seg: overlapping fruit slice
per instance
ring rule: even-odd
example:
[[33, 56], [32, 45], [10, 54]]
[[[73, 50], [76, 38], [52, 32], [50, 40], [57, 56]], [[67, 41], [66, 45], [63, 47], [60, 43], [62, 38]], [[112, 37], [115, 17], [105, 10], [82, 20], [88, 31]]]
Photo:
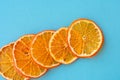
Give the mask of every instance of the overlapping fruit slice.
[[67, 33], [68, 29], [66, 28], [61, 28], [55, 32], [51, 38], [49, 44], [49, 48], [51, 56], [55, 59], [55, 61], [65, 64], [67, 64], [71, 63], [77, 59], [76, 55], [75, 57], [74, 55], [70, 49], [68, 45], [67, 38]]
[[104, 40], [103, 35], [100, 29], [93, 21], [86, 19], [77, 19], [79, 20], [75, 20], [70, 26], [68, 32], [68, 43], [71, 49], [74, 53], [76, 55], [79, 57], [91, 57], [95, 55], [101, 48]]
[[30, 51], [31, 43], [32, 42], [35, 35], [26, 35], [17, 40], [14, 46], [13, 53], [15, 65], [17, 69], [21, 72], [23, 72], [21, 73], [27, 76], [32, 77], [34, 78], [39, 77], [44, 74], [46, 73], [47, 69], [44, 68], [37, 64], [36, 65], [36, 61], [35, 63], [33, 59], [32, 59]]
[[27, 80], [28, 78], [20, 74], [22, 73], [18, 72], [18, 70], [14, 67], [13, 60], [12, 52], [14, 43], [10, 43], [12, 44], [9, 44], [3, 47], [0, 51], [0, 71], [3, 76], [4, 77], [8, 80]]
[[44, 31], [40, 33], [37, 34], [34, 39], [32, 43], [31, 49], [31, 53], [33, 58], [35, 61], [36, 62], [42, 66], [47, 68], [51, 68], [59, 65], [61, 63], [56, 62], [52, 57], [50, 54], [48, 45], [49, 43], [49, 41], [54, 32], [55, 31], [49, 31], [51, 30], [47, 31]]
[[36, 78], [41, 76], [46, 73], [49, 68], [52, 68], [57, 66], [61, 64], [59, 63], [65, 64], [69, 64], [75, 61], [78, 57], [82, 58], [86, 58], [94, 56], [101, 48], [103, 44], [104, 40], [104, 38], [101, 30], [93, 21], [86, 19], [77, 19], [79, 20], [75, 20], [69, 27], [70, 28], [63, 27], [59, 29], [56, 31], [48, 30], [50, 31], [45, 31], [41, 32], [36, 35], [30, 34], [29, 35], [25, 35], [20, 38], [14, 43], [9, 44], [1, 49], [0, 50], [0, 72], [3, 76], [4, 77], [9, 80], [27, 80], [31, 78]]

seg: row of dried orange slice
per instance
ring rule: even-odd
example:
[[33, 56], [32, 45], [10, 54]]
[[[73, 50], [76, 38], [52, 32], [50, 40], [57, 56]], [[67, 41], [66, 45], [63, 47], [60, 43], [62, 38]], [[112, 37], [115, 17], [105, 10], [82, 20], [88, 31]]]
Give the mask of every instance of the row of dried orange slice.
[[28, 80], [31, 78], [36, 78], [41, 76], [47, 72], [47, 70], [48, 70], [57, 66], [61, 64], [69, 64], [73, 62], [78, 58], [86, 58], [94, 56], [101, 48], [104, 40], [103, 35], [100, 28], [92, 21], [87, 19], [77, 19], [79, 20], [75, 20], [67, 29], [67, 27], [63, 27], [57, 30], [58, 31], [51, 30], [47, 30], [39, 33], [35, 35], [36, 34], [33, 34], [25, 35], [21, 37], [15, 42], [9, 44], [0, 49], [0, 71], [4, 78], [11, 80]]

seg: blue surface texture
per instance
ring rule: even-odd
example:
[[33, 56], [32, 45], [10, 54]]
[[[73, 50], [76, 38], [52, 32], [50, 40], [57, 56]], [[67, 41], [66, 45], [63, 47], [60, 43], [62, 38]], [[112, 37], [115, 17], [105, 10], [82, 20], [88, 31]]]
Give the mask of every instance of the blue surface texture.
[[[99, 25], [103, 32], [104, 33], [105, 41], [104, 45], [102, 49], [98, 54], [98, 55], [92, 58], [83, 59], [79, 59], [73, 63], [69, 65], [62, 65], [56, 68], [49, 70], [45, 75], [40, 78], [34, 80], [120, 80], [120, 51], [119, 53], [120, 47], [120, 0], [0, 0], [0, 47], [1, 47], [11, 42], [12, 42], [16, 41], [19, 37], [25, 34], [31, 34], [40, 32], [44, 30], [56, 30], [63, 26], [69, 26], [71, 22], [79, 18], [87, 18], [93, 20]], [[5, 79], [1, 76], [0, 75], [0, 80], [4, 80]]]

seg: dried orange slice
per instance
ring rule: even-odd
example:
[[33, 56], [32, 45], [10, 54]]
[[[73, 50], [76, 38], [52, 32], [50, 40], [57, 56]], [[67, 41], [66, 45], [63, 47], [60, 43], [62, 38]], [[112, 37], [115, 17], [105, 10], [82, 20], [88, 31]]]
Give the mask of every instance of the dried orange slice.
[[64, 28], [61, 28], [54, 33], [50, 40], [49, 44], [49, 48], [51, 56], [55, 59], [55, 61], [65, 64], [69, 64], [76, 60], [78, 58], [75, 56], [74, 55], [70, 49], [67, 42], [67, 33], [68, 29], [63, 27]]
[[25, 75], [33, 78], [39, 77], [46, 73], [47, 69], [44, 68], [37, 64], [36, 63], [32, 58], [30, 51], [30, 47], [32, 42], [35, 35], [31, 35], [33, 34], [29, 35], [25, 35], [23, 36], [19, 39], [18, 39], [14, 45], [13, 54], [14, 58], [13, 56], [15, 64], [15, 65], [17, 69]]
[[37, 34], [34, 39], [32, 43], [31, 49], [31, 53], [33, 58], [35, 61], [36, 62], [40, 65], [47, 68], [52, 68], [57, 66], [61, 63], [56, 62], [52, 57], [50, 54], [48, 46], [49, 42], [50, 39], [54, 32], [55, 31], [49, 31], [51, 30], [47, 31], [44, 31]]
[[20, 74], [14, 66], [13, 62], [13, 58], [12, 54], [13, 46], [14, 43], [11, 43], [11, 44], [4, 46], [0, 51], [0, 71], [3, 77], [7, 79], [8, 80], [27, 80], [28, 78], [22, 75], [21, 76], [21, 72]]
[[87, 57], [91, 57], [95, 55], [101, 48], [104, 41], [103, 35], [101, 30], [92, 20], [84, 19], [77, 19], [79, 20], [75, 20], [70, 26], [68, 32], [68, 43], [71, 49], [74, 53], [76, 55], [79, 57], [84, 57], [82, 58]]

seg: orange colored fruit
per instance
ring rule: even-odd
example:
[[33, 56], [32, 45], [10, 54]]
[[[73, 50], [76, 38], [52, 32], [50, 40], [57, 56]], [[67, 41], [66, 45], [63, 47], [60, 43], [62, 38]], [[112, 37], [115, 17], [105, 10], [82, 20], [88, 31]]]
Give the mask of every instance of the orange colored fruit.
[[85, 19], [77, 19], [79, 20], [75, 20], [70, 26], [68, 32], [68, 43], [71, 49], [74, 53], [76, 55], [79, 57], [84, 57], [82, 58], [87, 57], [91, 57], [95, 55], [101, 48], [103, 44], [104, 40], [103, 35], [101, 30], [96, 24], [96, 23], [91, 20]]
[[34, 78], [39, 77], [46, 73], [47, 69], [44, 68], [37, 64], [36, 63], [32, 58], [30, 51], [30, 47], [32, 42], [35, 35], [26, 35], [22, 36], [22, 37], [18, 39], [14, 45], [13, 54], [14, 58], [13, 56], [16, 68], [26, 76]]
[[56, 62], [52, 57], [50, 54], [48, 45], [49, 43], [49, 41], [51, 37], [54, 33], [54, 31], [44, 31], [39, 33], [38, 33], [35, 37], [32, 43], [31, 49], [31, 53], [33, 58], [35, 61], [36, 62], [40, 65], [47, 68], [52, 68], [59, 65], [61, 63]]
[[8, 80], [27, 80], [28, 78], [22, 75], [20, 75], [22, 74], [18, 72], [17, 69], [15, 69], [13, 62], [13, 55], [12, 57], [13, 44], [15, 43], [11, 43], [11, 44], [4, 46], [0, 51], [0, 71], [3, 77], [7, 79]]
[[68, 45], [67, 38], [67, 33], [68, 29], [63, 27], [64, 28], [61, 28], [54, 33], [50, 40], [49, 44], [49, 48], [51, 56], [53, 57], [55, 61], [65, 64], [69, 64], [76, 60], [78, 58], [75, 56], [74, 55], [70, 49]]

